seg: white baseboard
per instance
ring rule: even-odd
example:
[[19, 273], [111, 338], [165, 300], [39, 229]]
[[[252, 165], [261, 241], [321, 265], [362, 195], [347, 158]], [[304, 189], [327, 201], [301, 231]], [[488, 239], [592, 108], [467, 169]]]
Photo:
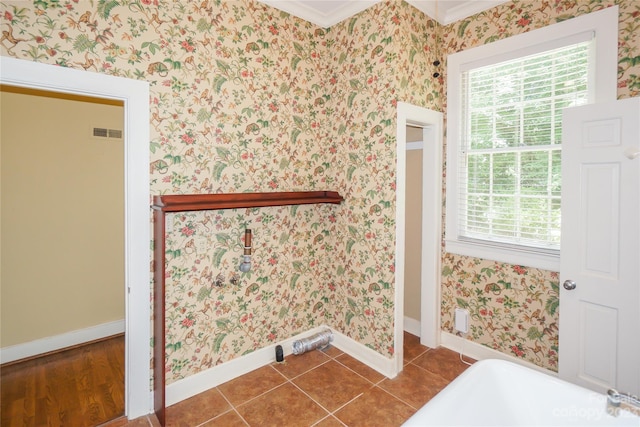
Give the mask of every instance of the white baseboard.
[[224, 383], [275, 361], [275, 348], [278, 344], [282, 346], [284, 356], [292, 354], [292, 342], [330, 328], [324, 326], [320, 326], [308, 331], [285, 340], [216, 366], [167, 385], [166, 384], [165, 393], [166, 406], [172, 405], [200, 393]]
[[332, 330], [334, 336], [333, 345], [344, 352], [370, 367], [388, 378], [394, 378], [397, 374], [395, 371], [395, 359], [387, 358], [381, 354], [362, 344], [338, 332]]
[[73, 331], [58, 335], [11, 346], [0, 349], [0, 363], [6, 363], [73, 346], [86, 342], [92, 341], [125, 332], [125, 320], [123, 319]]
[[409, 333], [418, 337], [421, 337], [421, 324], [420, 320], [418, 320], [404, 316], [404, 331], [408, 332]]
[[557, 373], [534, 364], [479, 344], [465, 339], [465, 338], [443, 331], [441, 334], [441, 345], [456, 352], [461, 353], [465, 356], [476, 360], [495, 359], [499, 359], [509, 361], [556, 377]]
[[167, 385], [165, 391], [166, 406], [169, 406], [212, 388], [259, 368], [270, 364], [275, 361], [275, 345], [282, 345], [284, 356], [292, 354], [292, 346], [293, 342], [327, 329], [331, 329], [333, 336], [332, 345], [386, 376], [391, 377], [393, 370], [394, 363], [392, 359], [388, 359], [371, 349], [334, 330], [327, 326], [320, 326], [298, 335], [222, 364]]

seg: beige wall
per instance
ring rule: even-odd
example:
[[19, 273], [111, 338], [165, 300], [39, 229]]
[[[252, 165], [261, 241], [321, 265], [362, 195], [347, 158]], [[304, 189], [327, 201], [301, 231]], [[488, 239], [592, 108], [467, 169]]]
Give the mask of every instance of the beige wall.
[[[416, 320], [420, 320], [421, 294], [420, 290], [421, 280], [421, 239], [422, 229], [421, 225], [422, 209], [422, 150], [407, 150], [406, 222], [405, 259], [405, 282], [404, 305], [404, 316]], [[412, 131], [408, 126], [407, 131], [407, 141], [415, 141], [422, 139], [411, 136]], [[423, 131], [419, 129], [420, 137]]]
[[91, 136], [93, 126], [123, 130], [123, 106], [90, 103], [81, 98], [65, 99], [40, 95], [32, 91], [27, 94], [15, 93], [10, 87], [1, 91], [1, 219], [2, 223], [1, 262], [1, 347], [7, 347], [124, 318], [124, 174], [123, 140], [98, 140]]

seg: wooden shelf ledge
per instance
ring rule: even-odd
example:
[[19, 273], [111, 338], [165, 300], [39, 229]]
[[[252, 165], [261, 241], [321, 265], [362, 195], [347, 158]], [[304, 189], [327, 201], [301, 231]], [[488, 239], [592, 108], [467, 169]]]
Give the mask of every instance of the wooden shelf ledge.
[[177, 195], [170, 195], [154, 196], [152, 208], [164, 212], [171, 212], [228, 209], [275, 206], [310, 204], [326, 203], [339, 204], [345, 199], [338, 193], [333, 191], [302, 191], [300, 192], [277, 192], [255, 193], [232, 193]]
[[304, 192], [235, 193], [182, 195], [172, 195], [154, 196], [152, 207], [154, 219], [154, 312], [153, 327], [155, 343], [153, 349], [154, 411], [161, 425], [165, 426], [165, 389], [166, 385], [165, 368], [165, 349], [166, 341], [165, 332], [166, 316], [165, 297], [166, 293], [165, 274], [166, 255], [165, 226], [166, 212], [174, 212], [276, 206], [326, 203], [339, 204], [345, 199], [336, 192], [330, 191], [308, 191]]

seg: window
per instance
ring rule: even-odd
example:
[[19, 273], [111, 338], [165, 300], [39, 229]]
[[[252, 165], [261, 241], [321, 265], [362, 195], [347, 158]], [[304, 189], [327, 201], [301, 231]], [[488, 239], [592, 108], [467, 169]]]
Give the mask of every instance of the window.
[[[559, 271], [561, 204], [561, 161], [562, 109], [599, 100], [615, 99], [616, 86], [617, 8], [611, 8], [508, 39], [452, 55], [448, 59], [449, 106], [447, 172], [447, 217], [446, 240], [448, 252]], [[614, 55], [601, 55], [606, 42], [614, 44]], [[609, 29], [601, 21], [613, 23]], [[598, 16], [605, 13], [610, 20]], [[606, 66], [612, 64], [613, 74]]]

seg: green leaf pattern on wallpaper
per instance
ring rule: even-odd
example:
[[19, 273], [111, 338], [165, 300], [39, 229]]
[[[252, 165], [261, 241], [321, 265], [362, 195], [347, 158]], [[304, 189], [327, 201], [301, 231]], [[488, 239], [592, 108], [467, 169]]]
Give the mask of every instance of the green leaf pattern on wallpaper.
[[[615, 3], [611, 0], [521, 1], [506, 4], [444, 28], [409, 4], [395, 0], [380, 3], [326, 31], [252, 0], [185, 1], [147, 0], [62, 0], [58, 1], [1, 1], [2, 55], [150, 82], [150, 194], [178, 194], [261, 191], [334, 190], [346, 197], [342, 205], [209, 211], [173, 215], [173, 228], [167, 231], [167, 379], [169, 383], [290, 337], [324, 323], [388, 358], [393, 355], [395, 266], [396, 104], [402, 101], [444, 111], [444, 76], [432, 79], [434, 59], [445, 61], [448, 53], [550, 24], [562, 17], [582, 14]], [[460, 304], [473, 312], [469, 339], [554, 370], [557, 362], [557, 277], [554, 273], [446, 255], [443, 266], [442, 329], [452, 331], [452, 310]], [[620, 3], [620, 39], [619, 96], [637, 96], [640, 90], [639, 3], [625, 0]], [[229, 283], [240, 262], [245, 227], [254, 230], [252, 270], [240, 276], [237, 286]], [[219, 274], [224, 276], [224, 287], [213, 286]]]

